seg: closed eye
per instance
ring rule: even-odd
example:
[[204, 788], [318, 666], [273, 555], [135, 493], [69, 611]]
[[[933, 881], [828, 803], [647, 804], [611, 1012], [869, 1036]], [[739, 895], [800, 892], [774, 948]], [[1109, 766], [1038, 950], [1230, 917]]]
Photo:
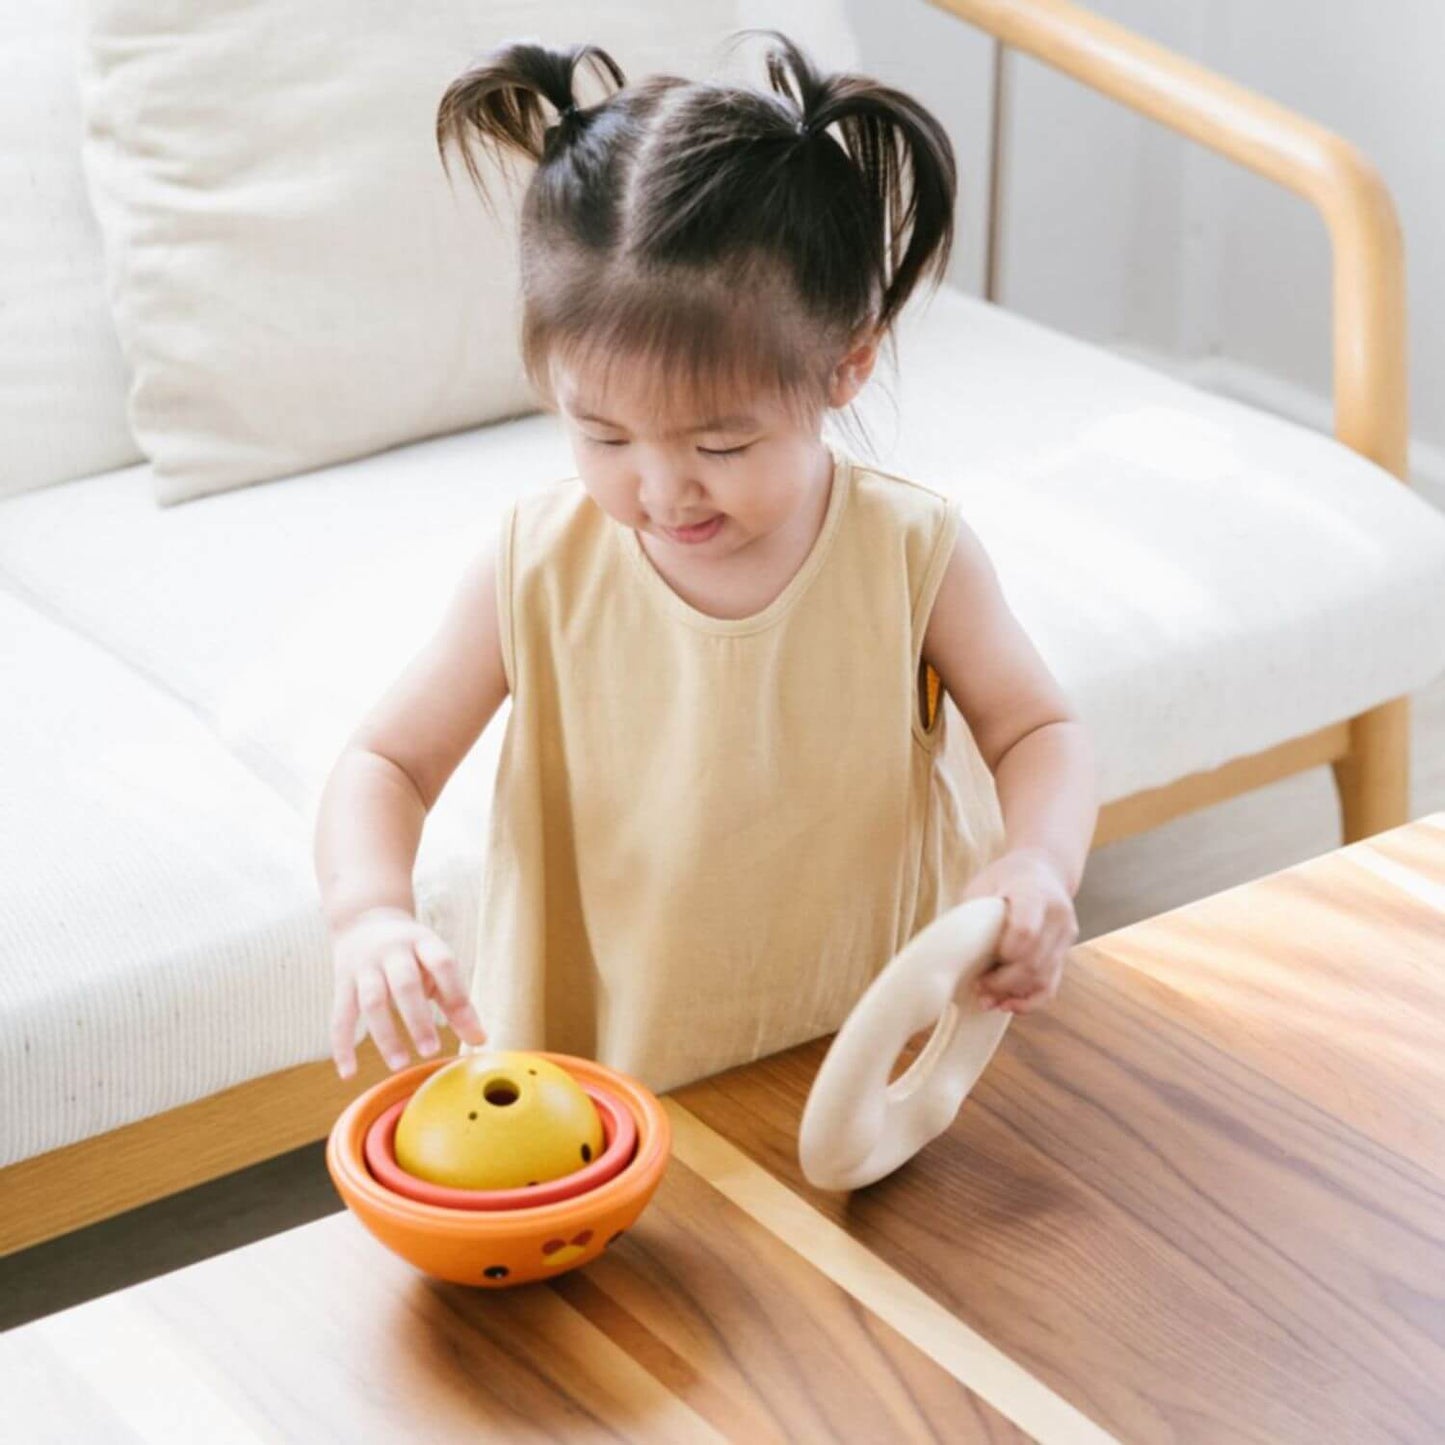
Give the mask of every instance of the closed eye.
[[[748, 443], [736, 447], [723, 449], [712, 449], [699, 447], [698, 451], [705, 456], [723, 459], [740, 456], [754, 444]], [[620, 447], [625, 446], [629, 443], [624, 439], [606, 439], [587, 436], [586, 440], [592, 444], [608, 447]]]

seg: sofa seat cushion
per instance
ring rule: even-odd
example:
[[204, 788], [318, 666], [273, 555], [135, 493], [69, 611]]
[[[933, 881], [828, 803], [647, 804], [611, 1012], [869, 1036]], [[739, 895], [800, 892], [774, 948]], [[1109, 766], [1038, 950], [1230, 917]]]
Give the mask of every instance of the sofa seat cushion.
[[[1426, 684], [1445, 667], [1445, 517], [1381, 469], [1325, 438], [945, 289], [904, 320], [896, 401], [874, 389], [862, 414], [883, 465], [951, 493], [990, 551], [1009, 601], [1094, 734], [1106, 802], [1272, 746]], [[403, 448], [315, 473], [158, 510], [143, 467], [51, 488], [0, 503], [0, 578], [191, 706], [226, 747], [309, 818], [337, 750], [365, 708], [428, 635], [464, 567], [513, 495], [571, 471], [571, 458], [554, 417], [532, 416]], [[479, 837], [504, 709], [442, 797], [427, 831], [466, 843]]]
[[[30, 1157], [329, 1053], [330, 980], [324, 923], [316, 901], [309, 831], [290, 805], [234, 758], [195, 714], [93, 645], [0, 590], [0, 671], [25, 704], [6, 709], [0, 757], [0, 940], [0, 1166]], [[473, 865], [464, 863], [457, 876], [433, 875], [418, 891], [434, 925], [461, 939], [470, 927]]]

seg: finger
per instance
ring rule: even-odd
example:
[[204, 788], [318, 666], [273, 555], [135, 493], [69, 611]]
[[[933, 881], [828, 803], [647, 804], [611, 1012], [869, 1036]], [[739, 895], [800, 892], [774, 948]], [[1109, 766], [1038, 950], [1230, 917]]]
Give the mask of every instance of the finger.
[[999, 978], [988, 990], [980, 992], [978, 999], [979, 1007], [984, 1011], [1003, 1007], [1020, 999], [1029, 997], [1047, 987], [1047, 978], [1044, 972], [1033, 966], [1016, 966], [1005, 974], [1001, 973]]
[[391, 1068], [399, 1068], [408, 1061], [408, 1054], [403, 1044], [389, 1005], [390, 993], [385, 975], [380, 968], [371, 967], [359, 976], [357, 984], [358, 1002], [376, 1047]]
[[1053, 999], [1050, 989], [1044, 988], [1027, 995], [1011, 997], [1000, 1002], [997, 1006], [1000, 1011], [1015, 1015], [1028, 1014], [1042, 1009]]
[[1050, 972], [1060, 973], [1065, 965], [1069, 951], [1078, 940], [1079, 930], [1076, 919], [1070, 910], [1045, 927], [1043, 941], [1040, 951], [1041, 958]]
[[1043, 952], [1049, 957], [1062, 956], [1078, 941], [1079, 931], [1077, 920], [1071, 910], [1065, 910], [1050, 916], [1043, 929]]
[[347, 1080], [356, 1073], [355, 1029], [359, 1015], [355, 986], [349, 983], [343, 988], [339, 989], [334, 1003], [330, 1030], [333, 1056], [340, 1077]]
[[978, 992], [983, 995], [999, 998], [1030, 993], [1043, 982], [1043, 972], [1034, 953], [998, 964], [981, 976], [978, 982]]
[[1020, 971], [1008, 980], [1009, 986], [1006, 991], [1014, 995], [1026, 994], [1055, 980], [1064, 966], [1065, 949], [1062, 937], [1047, 929], [1028, 956], [1017, 961], [1016, 968]]
[[1037, 946], [1043, 928], [1044, 904], [1035, 895], [1029, 895], [1022, 898], [1010, 898], [1006, 916], [1005, 926], [1000, 938], [999, 952], [1006, 959], [1017, 959], [1032, 952]]
[[1002, 955], [993, 972], [1000, 973], [1008, 966], [1021, 966], [1032, 970], [1041, 976], [1051, 974], [1061, 967], [1064, 955], [1077, 936], [1077, 927], [1071, 915], [1040, 906], [1037, 911], [1036, 924], [1031, 935], [1006, 956]]
[[440, 1046], [423, 982], [423, 973], [412, 946], [410, 942], [389, 950], [382, 961], [394, 1005], [405, 1023], [419, 1053], [426, 1055], [434, 1054]]
[[469, 1043], [483, 1044], [487, 1036], [463, 983], [460, 966], [452, 953], [439, 938], [430, 937], [417, 940], [416, 951], [428, 971], [433, 993], [455, 1032]]
[[995, 1001], [997, 1007], [1006, 1008], [1012, 1012], [1031, 1012], [1044, 1007], [1051, 1003], [1058, 994], [1063, 972], [1063, 958], [1056, 955], [1040, 962], [1035, 972], [1037, 986], [1031, 989], [1019, 988], [1009, 995]]

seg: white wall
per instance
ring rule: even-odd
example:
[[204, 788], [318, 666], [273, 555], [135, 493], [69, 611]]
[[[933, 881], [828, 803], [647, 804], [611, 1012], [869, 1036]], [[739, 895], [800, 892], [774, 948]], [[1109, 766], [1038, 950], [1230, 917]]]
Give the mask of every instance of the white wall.
[[959, 200], [954, 251], [948, 281], [973, 294], [983, 294], [991, 127], [993, 45], [990, 39], [922, 0], [846, 0], [846, 14], [858, 37], [861, 71], [909, 93], [934, 112], [949, 134], [955, 150], [959, 176]]
[[[1116, 107], [1036, 63], [1013, 54], [1006, 69], [999, 300], [1013, 309], [1079, 335], [1138, 352], [1197, 380], [1326, 428], [1330, 415], [1329, 248], [1322, 222], [1308, 204]], [[1414, 478], [1430, 494], [1445, 499], [1445, 56], [1445, 6], [1437, 0], [1328, 0], [1090, 0], [1092, 8], [1281, 102], [1349, 138], [1377, 164], [1399, 207], [1406, 242]]]

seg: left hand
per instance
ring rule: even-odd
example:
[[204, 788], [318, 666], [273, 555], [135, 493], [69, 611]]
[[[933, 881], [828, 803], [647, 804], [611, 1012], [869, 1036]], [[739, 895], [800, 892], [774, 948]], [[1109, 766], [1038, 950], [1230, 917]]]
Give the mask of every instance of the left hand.
[[998, 948], [998, 960], [974, 985], [982, 1007], [1020, 1014], [1043, 1008], [1056, 996], [1061, 981], [1066, 952], [1078, 937], [1078, 926], [1071, 895], [1055, 861], [1041, 849], [1023, 848], [1006, 853], [975, 875], [964, 892], [964, 900], [981, 896], [1001, 896], [1006, 900], [1007, 913]]

